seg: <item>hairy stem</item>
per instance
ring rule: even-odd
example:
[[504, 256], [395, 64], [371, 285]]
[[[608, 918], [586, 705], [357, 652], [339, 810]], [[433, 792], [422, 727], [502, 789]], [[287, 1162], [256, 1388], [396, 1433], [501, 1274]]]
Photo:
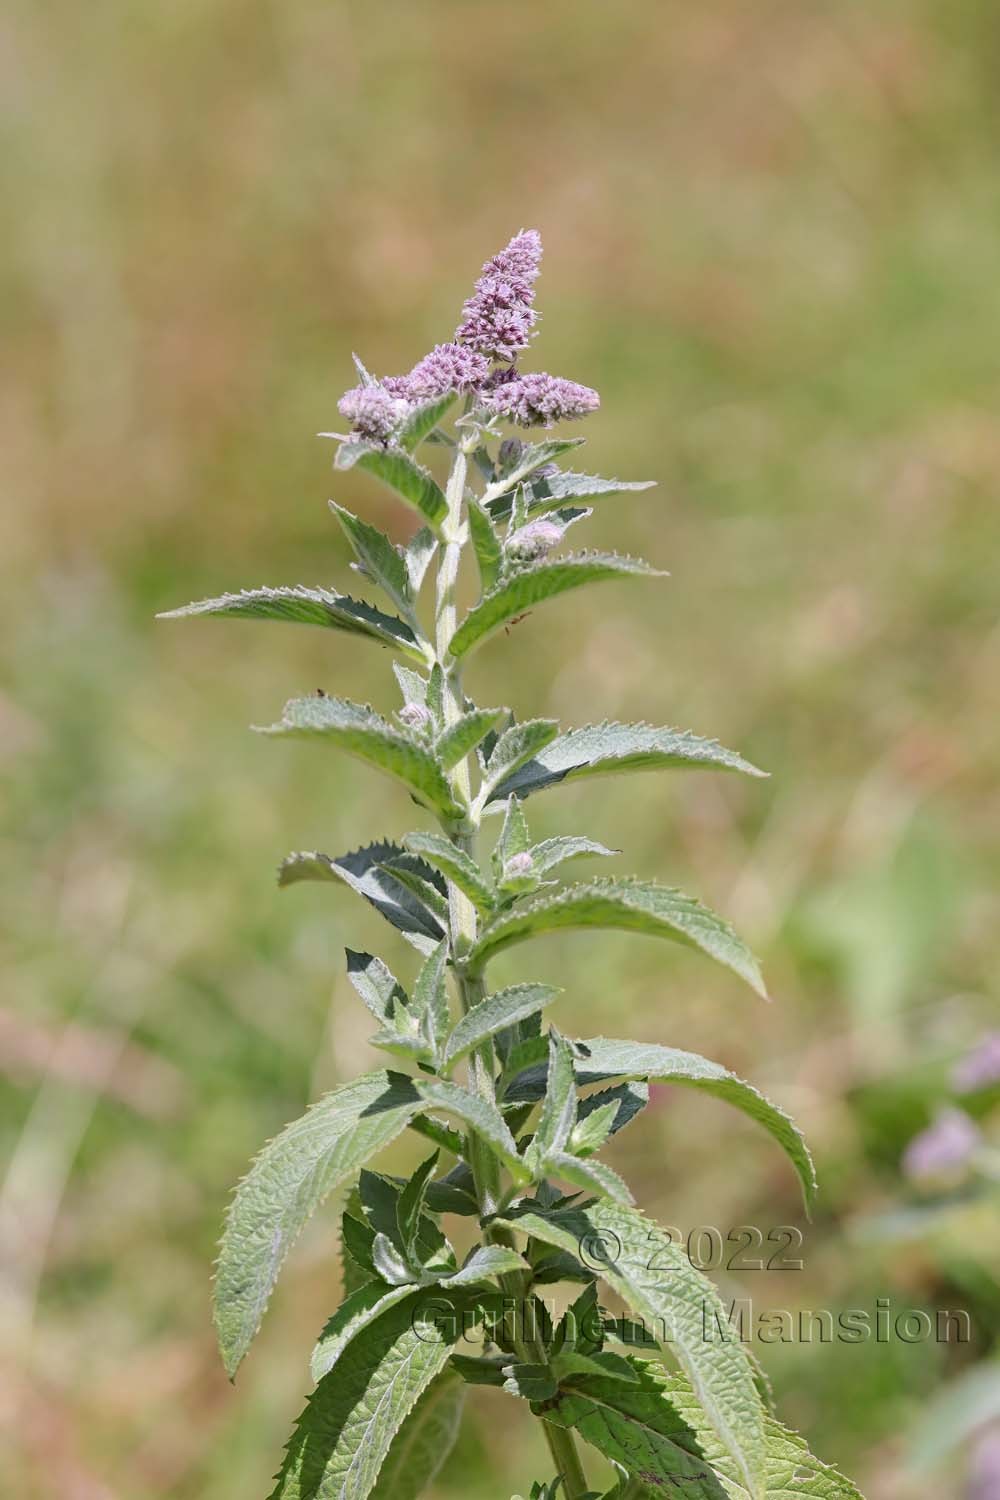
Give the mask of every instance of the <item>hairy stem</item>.
[[[457, 448], [447, 486], [448, 514], [437, 576], [435, 630], [435, 654], [444, 677], [444, 722], [454, 723], [465, 709], [459, 667], [449, 661], [449, 647], [456, 625], [456, 589], [465, 531], [463, 513], [464, 491], [471, 440], [462, 440]], [[470, 899], [449, 880], [449, 939], [463, 1014], [486, 997], [484, 978], [466, 973], [461, 960], [476, 940], [477, 913]], [[497, 1213], [502, 1195], [500, 1163], [488, 1146], [471, 1130], [466, 1141], [467, 1158], [472, 1171], [482, 1218]], [[543, 1421], [544, 1434], [567, 1500], [579, 1500], [589, 1489], [572, 1432]], [[470, 1058], [470, 1086], [482, 1096], [495, 1103], [493, 1047], [487, 1040]], [[525, 1327], [524, 1336], [514, 1340], [518, 1358], [525, 1363], [547, 1365], [548, 1355], [542, 1339]], [[530, 1273], [515, 1273], [500, 1278], [504, 1293], [515, 1298], [517, 1307], [527, 1314]], [[468, 805], [472, 799], [468, 756], [463, 758], [450, 773], [458, 799]], [[446, 830], [455, 845], [474, 857], [476, 819], [472, 826]], [[513, 1235], [504, 1227], [492, 1224], [485, 1231], [489, 1243], [513, 1245]]]

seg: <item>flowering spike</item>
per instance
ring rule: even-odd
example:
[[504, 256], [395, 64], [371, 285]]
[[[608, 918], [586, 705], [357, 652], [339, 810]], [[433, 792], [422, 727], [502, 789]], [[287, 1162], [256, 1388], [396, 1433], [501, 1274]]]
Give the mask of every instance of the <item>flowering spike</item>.
[[542, 372], [523, 374], [498, 385], [488, 395], [485, 402], [488, 409], [523, 426], [551, 426], [560, 421], [577, 419], [599, 408], [600, 398], [597, 391], [576, 382]]
[[513, 237], [506, 247], [484, 265], [473, 294], [464, 304], [462, 320], [455, 334], [456, 340], [486, 356], [505, 361], [512, 361], [527, 348], [538, 316], [534, 308], [534, 283], [539, 273], [542, 248], [540, 235], [534, 230], [526, 230]]

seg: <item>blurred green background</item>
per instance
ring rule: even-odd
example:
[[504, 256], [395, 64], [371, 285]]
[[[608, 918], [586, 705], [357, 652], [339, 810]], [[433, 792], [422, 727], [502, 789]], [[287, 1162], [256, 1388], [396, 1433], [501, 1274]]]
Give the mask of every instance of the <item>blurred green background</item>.
[[[469, 679], [473, 694], [573, 723], [632, 716], [717, 735], [774, 773], [766, 783], [679, 773], [563, 788], [532, 804], [538, 836], [579, 830], [625, 849], [621, 867], [681, 884], [730, 916], [761, 953], [775, 1001], [767, 1007], [697, 960], [627, 936], [548, 938], [527, 961], [569, 985], [553, 1019], [576, 1034], [636, 1035], [703, 1051], [752, 1078], [798, 1116], [816, 1151], [823, 1192], [816, 1222], [804, 1225], [791, 1173], [766, 1139], [720, 1105], [669, 1092], [610, 1152], [643, 1204], [678, 1227], [801, 1224], [804, 1270], [720, 1277], [762, 1307], [968, 1307], [974, 1343], [763, 1348], [785, 1418], [877, 1500], [928, 1494], [929, 1475], [906, 1475], [906, 1442], [933, 1394], [985, 1352], [997, 1333], [997, 1219], [974, 1224], [963, 1250], [985, 1270], [964, 1278], [919, 1235], [887, 1249], [863, 1223], [905, 1202], [899, 1151], [928, 1117], [945, 1067], [996, 1015], [1000, 627], [998, 186], [1000, 14], [987, 0], [802, 0], [529, 5], [106, 0], [95, 6], [13, 0], [0, 26], [3, 88], [0, 687], [2, 987], [0, 1010], [3, 1482], [24, 1500], [210, 1500], [263, 1493], [305, 1389], [310, 1343], [337, 1297], [332, 1206], [305, 1235], [234, 1393], [222, 1375], [209, 1323], [209, 1266], [227, 1193], [257, 1146], [322, 1090], [375, 1062], [342, 969], [345, 940], [411, 972], [409, 950], [345, 890], [275, 891], [273, 867], [293, 847], [341, 851], [412, 825], [410, 803], [354, 763], [244, 732], [314, 687], [394, 705], [387, 657], [324, 632], [213, 622], [154, 624], [155, 610], [257, 582], [347, 583], [345, 547], [325, 508], [332, 495], [405, 538], [412, 520], [363, 477], [330, 475], [329, 429], [355, 348], [374, 370], [396, 372], [449, 332], [482, 260], [524, 224], [543, 231], [542, 331], [531, 362], [599, 387], [605, 409], [589, 426], [588, 468], [660, 481], [657, 491], [612, 502], [587, 525], [589, 540], [643, 553], [673, 576], [560, 601], [483, 650]], [[544, 1471], [537, 1433], [506, 1398], [479, 1391], [437, 1496], [504, 1497]], [[936, 1496], [961, 1493], [961, 1453], [932, 1477]], [[389, 1157], [401, 1169], [420, 1157], [415, 1140]]]

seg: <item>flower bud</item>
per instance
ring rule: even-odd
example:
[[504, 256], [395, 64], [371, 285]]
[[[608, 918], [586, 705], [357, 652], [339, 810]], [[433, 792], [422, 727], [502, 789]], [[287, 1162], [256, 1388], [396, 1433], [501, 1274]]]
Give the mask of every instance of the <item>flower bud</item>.
[[399, 720], [408, 728], [416, 730], [424, 729], [430, 724], [431, 718], [430, 712], [424, 705], [414, 702], [407, 702], [398, 714]]
[[513, 533], [505, 542], [505, 551], [508, 557], [517, 561], [532, 561], [543, 557], [562, 540], [564, 529], [556, 523], [545, 519], [540, 519], [530, 522]]
[[534, 873], [534, 861], [530, 853], [522, 852], [514, 855], [504, 862], [502, 875], [503, 881], [522, 879]]

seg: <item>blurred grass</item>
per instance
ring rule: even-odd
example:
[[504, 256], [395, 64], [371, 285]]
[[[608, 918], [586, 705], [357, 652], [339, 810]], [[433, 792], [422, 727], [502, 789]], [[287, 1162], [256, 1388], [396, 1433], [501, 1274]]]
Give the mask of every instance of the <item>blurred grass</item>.
[[[311, 1097], [372, 1058], [341, 972], [345, 940], [408, 963], [375, 917], [328, 891], [275, 892], [272, 867], [292, 847], [346, 848], [407, 826], [409, 804], [352, 765], [245, 735], [293, 693], [320, 686], [390, 704], [387, 660], [320, 634], [223, 624], [153, 625], [154, 610], [242, 584], [343, 580], [347, 560], [327, 514], [329, 450], [311, 435], [330, 425], [354, 347], [374, 369], [396, 371], [448, 332], [480, 261], [524, 223], [546, 239], [539, 363], [600, 387], [605, 409], [588, 434], [593, 468], [659, 480], [660, 489], [595, 517], [589, 536], [649, 555], [673, 578], [560, 605], [482, 651], [470, 688], [573, 723], [615, 714], [683, 724], [733, 743], [774, 773], [766, 785], [683, 776], [563, 789], [534, 805], [540, 835], [579, 828], [624, 848], [629, 868], [678, 881], [733, 917], [762, 953], [776, 1003], [764, 1010], [696, 962], [636, 940], [552, 939], [537, 950], [538, 973], [570, 976], [556, 1022], [699, 1048], [754, 1078], [797, 1113], [815, 1145], [825, 1192], [795, 1280], [743, 1277], [760, 1304], [839, 1306], [959, 1298], [918, 1251], [883, 1258], [848, 1234], [854, 1216], [895, 1200], [897, 1141], [880, 1151], [856, 1099], [917, 1058], [960, 1048], [994, 1011], [1000, 815], [996, 713], [1000, 644], [997, 94], [1000, 16], [982, 0], [596, 6], [261, 4], [13, 4], [3, 21], [0, 437], [8, 498], [0, 516], [3, 1001], [3, 1389], [13, 1440], [1, 1471], [11, 1493], [89, 1500], [260, 1494], [303, 1392], [309, 1343], [336, 1295], [329, 1214], [307, 1234], [234, 1396], [221, 1376], [208, 1324], [208, 1270], [223, 1202], [253, 1150]], [[899, 1434], [969, 1350], [866, 1345], [766, 1350], [785, 1416], [879, 1500], [904, 1495]], [[642, 1202], [676, 1225], [798, 1222], [793, 1182], [764, 1142], [716, 1107], [666, 1095], [615, 1152]], [[485, 1394], [438, 1486], [441, 1497], [502, 1495], [526, 1483], [538, 1438]], [[408, 518], [354, 476], [337, 477], [336, 496], [404, 537]]]

